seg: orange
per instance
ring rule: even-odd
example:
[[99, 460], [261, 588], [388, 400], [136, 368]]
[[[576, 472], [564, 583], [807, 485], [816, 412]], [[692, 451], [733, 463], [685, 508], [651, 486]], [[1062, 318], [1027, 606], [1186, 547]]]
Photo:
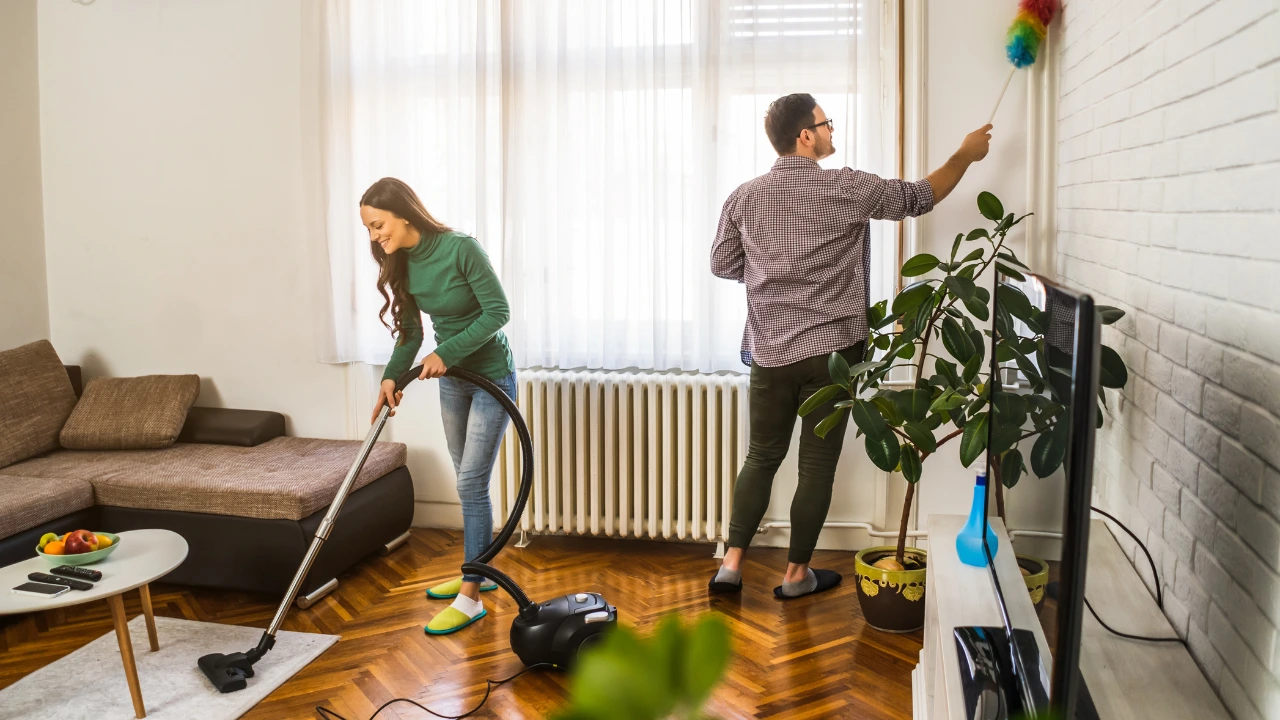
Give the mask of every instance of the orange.
[[95, 536], [97, 540], [98, 548], [96, 549], [103, 549], [109, 547], [113, 544], [111, 540], [107, 535], [97, 534]]
[[64, 543], [60, 540], [55, 540], [46, 544], [43, 550], [45, 554], [52, 555], [65, 555]]

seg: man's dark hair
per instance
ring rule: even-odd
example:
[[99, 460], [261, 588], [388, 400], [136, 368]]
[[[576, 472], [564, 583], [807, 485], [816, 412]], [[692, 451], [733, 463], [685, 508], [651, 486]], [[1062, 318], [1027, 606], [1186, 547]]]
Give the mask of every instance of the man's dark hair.
[[814, 124], [814, 110], [817, 105], [816, 101], [809, 93], [797, 93], [780, 97], [770, 104], [765, 117], [765, 131], [774, 149], [781, 155], [795, 153], [799, 133]]

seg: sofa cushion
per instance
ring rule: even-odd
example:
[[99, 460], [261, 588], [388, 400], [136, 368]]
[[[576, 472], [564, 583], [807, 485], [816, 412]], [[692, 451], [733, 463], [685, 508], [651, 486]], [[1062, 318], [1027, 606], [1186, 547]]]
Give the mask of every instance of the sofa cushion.
[[46, 339], [0, 353], [0, 468], [57, 448], [60, 431], [76, 403], [76, 397], [67, 373], [53, 346]]
[[81, 398], [62, 429], [60, 438], [63, 448], [79, 450], [119, 450], [164, 448], [173, 444], [182, 430], [188, 411], [199, 395], [199, 377], [195, 375], [154, 375], [134, 378], [95, 378], [89, 381]]
[[[76, 478], [93, 484], [98, 505], [192, 512], [270, 519], [300, 520], [329, 505], [363, 443], [359, 442], [280, 437], [255, 447], [179, 443], [165, 449], [140, 451], [61, 451], [0, 470], [0, 483], [8, 473], [30, 477]], [[356, 490], [406, 463], [406, 446], [399, 443], [376, 443], [352, 489]]]
[[[0, 477], [0, 538], [5, 538], [94, 505], [94, 493], [92, 485], [86, 481], [68, 478], [41, 478], [5, 475]], [[68, 532], [77, 528], [69, 527], [59, 532]]]

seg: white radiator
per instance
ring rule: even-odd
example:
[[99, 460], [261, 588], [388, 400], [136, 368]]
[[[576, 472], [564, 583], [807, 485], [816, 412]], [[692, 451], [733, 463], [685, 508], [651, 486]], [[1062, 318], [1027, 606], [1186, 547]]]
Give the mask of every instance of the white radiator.
[[[534, 486], [521, 527], [527, 532], [718, 541], [727, 538], [731, 495], [736, 475], [746, 455], [748, 432], [748, 376], [590, 371], [526, 370], [518, 372], [518, 404], [527, 422], [534, 445]], [[504, 522], [514, 503], [521, 472], [520, 446], [514, 430], [509, 430], [503, 443], [491, 491], [496, 521]]]

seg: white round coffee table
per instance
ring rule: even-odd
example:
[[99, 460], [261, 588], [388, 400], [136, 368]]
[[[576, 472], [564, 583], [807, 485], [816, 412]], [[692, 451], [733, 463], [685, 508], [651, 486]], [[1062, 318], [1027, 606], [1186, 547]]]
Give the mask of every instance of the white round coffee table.
[[142, 718], [146, 717], [123, 605], [123, 593], [138, 588], [152, 652], [159, 651], [159, 646], [149, 592], [149, 583], [169, 573], [184, 561], [188, 553], [188, 545], [181, 536], [168, 530], [147, 529], [119, 532], [120, 546], [104, 560], [84, 567], [100, 571], [103, 577], [89, 591], [72, 590], [54, 598], [40, 598], [14, 593], [10, 589], [28, 581], [28, 575], [33, 572], [48, 573], [53, 566], [39, 556], [0, 569], [0, 615], [28, 613], [72, 606], [105, 599], [111, 612], [136, 716]]

